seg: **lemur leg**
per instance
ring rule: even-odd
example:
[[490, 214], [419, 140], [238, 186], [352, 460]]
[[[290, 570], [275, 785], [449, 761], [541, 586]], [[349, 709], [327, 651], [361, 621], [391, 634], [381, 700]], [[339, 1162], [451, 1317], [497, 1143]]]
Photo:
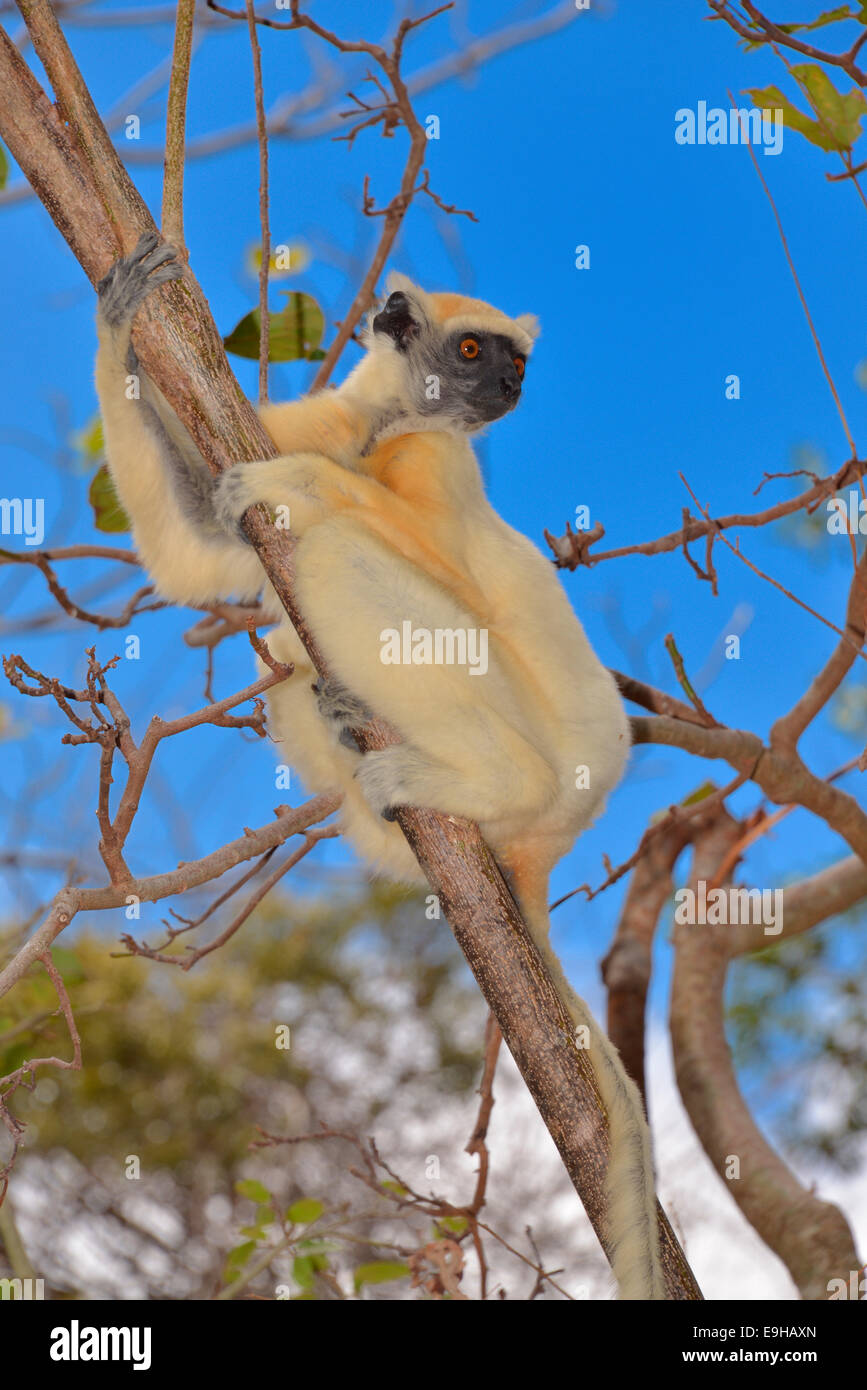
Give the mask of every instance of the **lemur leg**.
[[317, 705], [320, 716], [326, 721], [342, 745], [355, 753], [360, 753], [352, 733], [353, 729], [360, 728], [373, 717], [372, 711], [340, 682], [333, 678], [327, 680], [321, 677], [311, 685], [317, 699]]
[[132, 254], [118, 261], [99, 284], [97, 385], [109, 468], [121, 502], [132, 521], [134, 538], [145, 565], [164, 595], [182, 602], [205, 602], [233, 595], [251, 600], [261, 588], [263, 576], [256, 555], [236, 538], [228, 538], [217, 522], [213, 508], [213, 479], [193, 442], [156, 387], [142, 374], [130, 340], [133, 318], [146, 297], [156, 287], [183, 275], [173, 248], [161, 244], [154, 233], [142, 237]]
[[296, 553], [297, 597], [336, 679], [396, 729], [404, 743], [364, 755], [357, 776], [369, 805], [378, 815], [400, 805], [420, 806], [485, 822], [519, 819], [542, 811], [556, 796], [557, 777], [537, 734], [531, 710], [526, 709], [493, 634], [475, 674], [467, 661], [391, 661], [388, 634], [400, 634], [406, 621], [415, 630], [464, 634], [468, 645], [479, 645], [478, 623], [449, 593], [389, 549], [362, 524], [361, 514], [353, 511], [313, 526], [300, 541]]

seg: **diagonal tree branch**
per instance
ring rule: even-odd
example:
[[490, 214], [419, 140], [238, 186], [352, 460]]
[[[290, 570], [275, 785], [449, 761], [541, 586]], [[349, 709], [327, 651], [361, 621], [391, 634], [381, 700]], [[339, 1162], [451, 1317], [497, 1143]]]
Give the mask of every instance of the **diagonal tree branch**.
[[828, 661], [793, 708], [773, 725], [770, 732], [771, 748], [793, 751], [805, 729], [830, 699], [852, 667], [864, 644], [867, 625], [867, 548], [866, 546], [855, 569], [848, 600], [844, 633]]
[[[773, 943], [801, 934], [821, 922], [846, 911], [867, 898], [867, 866], [858, 856], [852, 855], [835, 863], [811, 876], [782, 888], [782, 931], [772, 939]], [[763, 926], [740, 927], [730, 940], [730, 953], [732, 957], [769, 948], [769, 940]]]
[[276, 819], [255, 831], [247, 830], [244, 835], [198, 860], [181, 864], [174, 870], [160, 874], [96, 888], [69, 886], [59, 893], [43, 922], [0, 973], [0, 999], [23, 977], [35, 960], [41, 957], [79, 911], [96, 911], [124, 907], [132, 895], [141, 902], [155, 902], [202, 886], [240, 864], [276, 848], [292, 835], [300, 833], [333, 813], [339, 805], [339, 798], [323, 795], [312, 799], [299, 808], [279, 807]]
[[854, 797], [813, 773], [794, 750], [765, 749], [760, 739], [751, 732], [726, 728], [704, 728], [664, 715], [652, 718], [637, 716], [630, 720], [634, 743], [655, 743], [678, 747], [702, 757], [725, 760], [756, 783], [770, 800], [779, 805], [796, 804], [812, 811], [842, 836], [853, 851], [867, 864], [867, 813]]

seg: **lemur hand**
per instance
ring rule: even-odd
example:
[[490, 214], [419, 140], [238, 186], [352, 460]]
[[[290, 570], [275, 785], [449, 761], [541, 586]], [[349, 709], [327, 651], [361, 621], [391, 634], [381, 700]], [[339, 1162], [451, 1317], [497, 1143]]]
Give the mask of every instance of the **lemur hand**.
[[142, 302], [155, 287], [179, 278], [183, 275], [183, 265], [177, 261], [177, 249], [167, 244], [160, 244], [160, 236], [156, 232], [143, 235], [132, 253], [116, 262], [97, 286], [100, 318], [107, 327], [116, 328], [130, 324]]

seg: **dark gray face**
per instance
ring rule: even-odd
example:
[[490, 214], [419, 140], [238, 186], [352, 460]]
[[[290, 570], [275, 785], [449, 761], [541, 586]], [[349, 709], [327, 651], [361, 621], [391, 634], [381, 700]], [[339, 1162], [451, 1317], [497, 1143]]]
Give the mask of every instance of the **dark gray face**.
[[520, 398], [526, 359], [508, 336], [484, 331], [463, 330], [442, 335], [436, 327], [419, 321], [407, 296], [399, 291], [390, 296], [383, 309], [373, 320], [373, 332], [387, 334], [406, 358], [413, 408], [418, 415], [444, 417], [466, 429], [474, 429], [499, 418], [514, 408]]

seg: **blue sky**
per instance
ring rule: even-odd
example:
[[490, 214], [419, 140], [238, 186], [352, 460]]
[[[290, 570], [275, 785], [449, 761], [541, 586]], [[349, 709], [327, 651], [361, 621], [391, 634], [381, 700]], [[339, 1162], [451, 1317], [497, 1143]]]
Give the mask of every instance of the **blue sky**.
[[[417, 111], [440, 119], [440, 140], [430, 143], [431, 184], [446, 203], [472, 209], [479, 221], [446, 217], [424, 198], [411, 211], [391, 262], [430, 288], [459, 287], [515, 312], [535, 311], [543, 326], [519, 412], [493, 429], [480, 448], [493, 503], [508, 520], [542, 546], [544, 527], [558, 534], [581, 503], [606, 527], [605, 548], [647, 540], [678, 527], [687, 498], [680, 472], [715, 513], [750, 511], [790, 494], [785, 479], [752, 496], [764, 473], [793, 469], [795, 452], [809, 446], [831, 470], [848, 452], [760, 183], [743, 146], [680, 146], [673, 139], [678, 108], [727, 105], [726, 92], [782, 81], [773, 54], [743, 54], [725, 25], [705, 22], [701, 5], [632, 2], [612, 6], [419, 96]], [[691, 672], [712, 671], [704, 698], [719, 719], [760, 733], [799, 695], [836, 638], [718, 546], [719, 597], [696, 579], [680, 554], [613, 561], [562, 579], [598, 650], [609, 664], [674, 689], [663, 637], [672, 630]], [[46, 545], [98, 540], [69, 441], [95, 415], [93, 291], [40, 205], [33, 199], [0, 208], [0, 255], [6, 329], [0, 344], [2, 492], [46, 498]], [[833, 160], [788, 130], [779, 157], [757, 156], [777, 204], [830, 367], [863, 455], [867, 401], [853, 374], [867, 347], [862, 303], [864, 210], [851, 187], [825, 182]], [[379, 205], [391, 197], [406, 142], [364, 132], [352, 148], [328, 138], [272, 142], [272, 238], [309, 244], [313, 260], [292, 285], [316, 295], [332, 324], [351, 299], [353, 272], [367, 261], [380, 225], [358, 213], [364, 174]], [[270, 817], [276, 801], [273, 751], [229, 731], [205, 729], [163, 749], [132, 846], [132, 863], [143, 874], [201, 854]], [[54, 709], [8, 692], [0, 808], [9, 845], [94, 851], [96, 762], [92, 749], [60, 748], [65, 726]], [[244, 255], [257, 233], [257, 153], [249, 146], [189, 165], [185, 197], [190, 258], [223, 333], [256, 302]], [[603, 875], [601, 856], [626, 859], [650, 816], [712, 776], [720, 783], [732, 774], [671, 749], [639, 749], [605, 816], [554, 874], [553, 896]], [[172, 611], [135, 619], [142, 660], [122, 663], [114, 683], [140, 732], [152, 711], [171, 716], [202, 704], [202, 658], [180, 642], [196, 615]], [[794, 543], [791, 528], [743, 532], [744, 550], [755, 563], [837, 623], [845, 612], [848, 541], [823, 534], [816, 553]], [[207, 32], [196, 54], [190, 97], [190, 137], [252, 119], [251, 63], [242, 25]], [[101, 111], [108, 111], [164, 55], [171, 38], [165, 28], [112, 31], [69, 26], [70, 41]], [[848, 851], [822, 824], [800, 811], [751, 852], [744, 877], [770, 888]], [[475, 0], [423, 28], [408, 44], [405, 71], [411, 74], [476, 35], [550, 8]], [[91, 641], [103, 658], [122, 650], [121, 634], [72, 628], [4, 635], [2, 647], [76, 684]], [[556, 943], [576, 970], [603, 953], [621, 896], [618, 888], [587, 907], [575, 899], [556, 914]], [[332, 52], [312, 37], [262, 32], [267, 103], [304, 86]], [[315, 11], [323, 23], [376, 36], [391, 28], [393, 6], [370, 0], [362, 7], [323, 3]], [[40, 576], [0, 575], [0, 601], [12, 623], [51, 608]], [[825, 774], [860, 750], [822, 715], [802, 745], [815, 770]], [[239, 640], [218, 650], [216, 693], [226, 694], [249, 681], [249, 652]], [[4, 908], [47, 896], [57, 880], [35, 873], [6, 880]], [[140, 150], [160, 145], [163, 93], [143, 103]], [[137, 162], [129, 166], [152, 210], [159, 212], [161, 166]], [[339, 58], [333, 107], [362, 82], [366, 63]], [[309, 369], [293, 363], [272, 374], [275, 397], [303, 391]], [[105, 565], [70, 561], [62, 576], [79, 593], [106, 573]], [[718, 660], [721, 635], [743, 628], [740, 661]], [[318, 862], [348, 864], [346, 850], [332, 843]], [[245, 389], [254, 392], [255, 368], [233, 359]], [[590, 246], [590, 269], [575, 269], [574, 247]], [[725, 399], [725, 377], [739, 375], [741, 399]], [[40, 799], [28, 807], [20, 793], [36, 775]], [[786, 17], [815, 14], [816, 6], [791, 4]], [[91, 603], [117, 609], [120, 589]], [[746, 789], [734, 803], [747, 810], [758, 798]]]

